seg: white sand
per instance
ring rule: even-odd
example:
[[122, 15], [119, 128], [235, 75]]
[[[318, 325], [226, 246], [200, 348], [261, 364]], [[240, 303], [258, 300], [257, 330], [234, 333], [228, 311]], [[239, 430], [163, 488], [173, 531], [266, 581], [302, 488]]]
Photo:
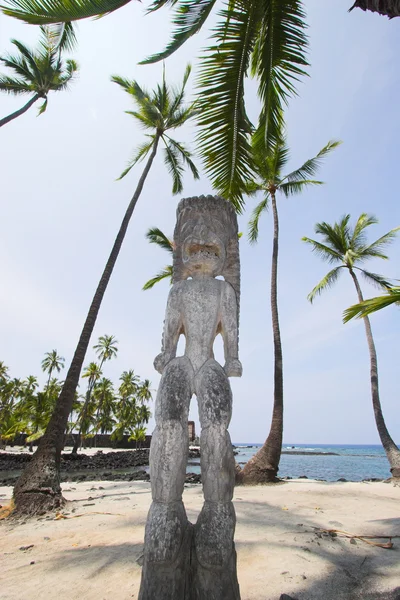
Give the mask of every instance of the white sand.
[[[314, 527], [342, 529], [351, 533], [400, 536], [400, 488], [384, 483], [328, 483], [294, 480], [284, 484], [263, 487], [235, 488], [235, 506], [237, 515], [236, 544], [238, 556], [238, 573], [242, 600], [278, 600], [283, 592], [301, 600], [394, 600], [400, 598], [400, 537], [393, 539], [394, 548], [390, 550], [370, 546], [361, 541], [351, 544], [348, 538], [315, 535]], [[141, 569], [137, 561], [142, 554], [145, 519], [150, 502], [150, 486], [144, 482], [85, 482], [63, 484], [64, 496], [70, 501], [63, 513], [70, 517], [83, 514], [81, 518], [58, 520], [43, 518], [17, 525], [4, 521], [0, 523], [0, 600], [120, 600], [137, 599]], [[188, 486], [185, 490], [184, 499], [190, 521], [195, 521], [203, 501], [201, 486]], [[0, 504], [6, 505], [11, 495], [11, 487], [0, 487]], [[19, 549], [32, 544], [33, 548], [26, 550]], [[90, 514], [96, 511], [109, 514]]]

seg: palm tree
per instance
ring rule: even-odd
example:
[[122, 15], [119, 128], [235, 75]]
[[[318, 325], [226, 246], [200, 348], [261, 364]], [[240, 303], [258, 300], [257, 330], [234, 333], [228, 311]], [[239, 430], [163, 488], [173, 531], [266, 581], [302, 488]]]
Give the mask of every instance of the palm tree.
[[356, 0], [353, 5], [349, 10], [349, 12], [355, 8], [359, 8], [365, 11], [377, 12], [381, 15], [387, 16], [390, 19], [396, 17], [400, 17], [400, 0]]
[[344, 324], [354, 317], [362, 318], [379, 310], [393, 304], [397, 304], [400, 305], [400, 287], [396, 286], [388, 288], [388, 292], [384, 295], [365, 300], [358, 304], [352, 306], [344, 311], [344, 319], [343, 317]]
[[58, 355], [57, 350], [53, 350], [50, 352], [45, 353], [45, 357], [41, 363], [42, 371], [49, 373], [46, 387], [48, 387], [50, 382], [53, 371], [55, 370], [59, 373], [64, 366], [65, 358]]
[[[64, 434], [75, 398], [81, 370], [104, 295], [124, 240], [130, 220], [157, 152], [159, 141], [163, 136], [166, 147], [166, 162], [172, 168], [173, 157], [177, 157], [190, 166], [194, 176], [198, 177], [197, 171], [191, 161], [190, 154], [180, 143], [167, 136], [167, 131], [178, 129], [194, 116], [197, 110], [194, 104], [185, 104], [185, 90], [191, 67], [187, 67], [180, 89], [171, 88], [167, 85], [164, 73], [162, 85], [150, 94], [143, 90], [136, 81], [129, 82], [120, 78], [113, 77], [129, 94], [138, 107], [138, 111], [132, 114], [148, 130], [152, 130], [151, 141], [140, 148], [133, 161], [143, 159], [149, 154], [146, 164], [125, 214], [110, 254], [93, 298], [70, 366], [54, 412], [36, 453], [17, 482], [14, 491], [14, 498], [17, 514], [32, 514], [60, 506], [63, 502], [59, 479], [59, 466]], [[172, 173], [174, 190], [181, 190], [182, 162], [177, 161], [174, 165]], [[123, 174], [132, 166], [132, 162]]]
[[[308, 296], [311, 303], [320, 294], [334, 284], [344, 269], [347, 269], [355, 285], [359, 303], [364, 301], [362, 292], [356, 272], [361, 273], [366, 280], [386, 290], [390, 287], [390, 283], [380, 275], [367, 271], [359, 265], [371, 258], [389, 259], [383, 251], [394, 239], [400, 227], [394, 228], [374, 242], [368, 244], [366, 237], [366, 228], [379, 222], [373, 215], [361, 214], [353, 228], [349, 226], [350, 215], [343, 216], [340, 221], [332, 226], [325, 222], [315, 224], [315, 232], [323, 237], [321, 242], [303, 236], [303, 241], [311, 245], [313, 251], [330, 264], [337, 264], [314, 288]], [[388, 459], [393, 477], [400, 477], [400, 452], [387, 430], [382, 411], [379, 394], [377, 356], [370, 323], [368, 316], [363, 316], [370, 357], [370, 370], [372, 402], [377, 429]]]
[[116, 358], [118, 351], [117, 345], [119, 340], [116, 340], [115, 336], [107, 334], [99, 337], [97, 344], [93, 347], [97, 355], [100, 360], [99, 367], [100, 372], [104, 362], [113, 358]]
[[112, 417], [114, 408], [115, 398], [114, 388], [111, 380], [103, 377], [96, 385], [93, 391], [93, 396], [96, 404], [95, 429], [95, 443], [96, 441], [96, 434], [99, 430], [103, 434], [113, 429], [115, 421]]
[[4, 361], [0, 361], [0, 380], [4, 380], [8, 379], [8, 368], [5, 364]]
[[[198, 80], [200, 109], [199, 123], [202, 128], [198, 139], [207, 172], [216, 190], [240, 209], [242, 205], [242, 192], [246, 181], [252, 174], [251, 148], [249, 140], [253, 127], [246, 113], [244, 86], [248, 74], [257, 79], [259, 96], [262, 103], [262, 110], [257, 129], [257, 140], [262, 146], [276, 143], [281, 122], [282, 108], [296, 92], [295, 86], [300, 77], [305, 75], [307, 42], [305, 16], [301, 0], [211, 0], [153, 0], [147, 12], [153, 12], [168, 6], [174, 6], [173, 20], [175, 29], [165, 50], [146, 59], [142, 64], [163, 60], [172, 54], [201, 29], [212, 13], [218, 13], [219, 19], [212, 31], [213, 44], [202, 55]], [[35, 24], [71, 21], [109, 13], [127, 4], [130, 0], [82, 0], [72, 3], [59, 0], [3, 0], [3, 10], [6, 14]]]
[[152, 401], [152, 397], [151, 382], [147, 379], [145, 379], [142, 383], [141, 381], [138, 391], [138, 397], [139, 401], [143, 403]]
[[[80, 408], [79, 414], [76, 425], [79, 425], [79, 429], [78, 434], [75, 439], [72, 451], [72, 454], [76, 454], [81, 443], [82, 438], [82, 434], [87, 434], [91, 421], [89, 417], [89, 414], [93, 408], [91, 401], [91, 397], [94, 386], [102, 374], [101, 368], [103, 360], [100, 365], [92, 361], [84, 370], [81, 377], [88, 379], [88, 384], [84, 402], [83, 403]], [[99, 338], [99, 342], [96, 347], [104, 348], [104, 344], [101, 344], [100, 339], [113, 338], [113, 336], [103, 336]], [[115, 347], [115, 355], [117, 351]]]
[[[172, 255], [174, 250], [173, 241], [166, 236], [159, 228], [154, 227], [147, 231], [146, 236], [150, 243], [153, 243], [170, 253], [172, 257]], [[171, 263], [145, 283], [142, 289], [145, 290], [151, 289], [157, 283], [165, 279], [169, 279], [171, 284], [172, 284], [173, 267]]]
[[92, 420], [89, 416], [89, 412], [92, 413], [93, 409], [91, 398], [93, 390], [98, 380], [102, 373], [102, 369], [104, 362], [117, 356], [118, 349], [117, 346], [118, 342], [114, 336], [108, 334], [99, 337], [98, 342], [93, 347], [100, 361], [98, 365], [92, 362], [86, 369], [82, 376], [88, 378], [88, 386], [84, 403], [81, 409], [77, 423], [80, 423], [79, 431], [78, 435], [75, 439], [74, 445], [72, 450], [72, 454], [76, 454], [82, 438], [82, 433], [87, 434]]
[[5, 75], [0, 76], [0, 90], [15, 95], [31, 95], [30, 99], [23, 107], [0, 120], [0, 128], [26, 112], [32, 105], [40, 99], [44, 101], [39, 110], [39, 116], [46, 110], [49, 92], [66, 90], [78, 69], [77, 63], [73, 60], [69, 59], [63, 63], [61, 56], [63, 45], [56, 43], [54, 34], [49, 27], [40, 27], [42, 35], [37, 51], [31, 49], [15, 39], [11, 41], [20, 53], [16, 55], [8, 55], [0, 57], [0, 61], [15, 73], [16, 77]]
[[274, 398], [272, 420], [269, 434], [264, 444], [260, 449], [237, 475], [237, 483], [248, 484], [275, 481], [279, 466], [282, 445], [283, 427], [283, 361], [277, 299], [278, 275], [279, 226], [277, 202], [277, 193], [283, 194], [286, 198], [300, 193], [309, 186], [322, 184], [322, 182], [312, 179], [319, 169], [324, 158], [339, 145], [339, 141], [331, 141], [314, 157], [308, 160], [299, 168], [284, 175], [284, 169], [289, 159], [289, 151], [285, 136], [282, 132], [279, 142], [272, 148], [261, 152], [258, 143], [253, 144], [253, 157], [255, 170], [257, 178], [247, 185], [247, 194], [252, 195], [262, 192], [263, 198], [254, 210], [249, 226], [249, 236], [250, 242], [255, 243], [258, 239], [260, 217], [271, 205], [273, 216], [273, 238], [271, 280], [271, 309], [274, 351]]

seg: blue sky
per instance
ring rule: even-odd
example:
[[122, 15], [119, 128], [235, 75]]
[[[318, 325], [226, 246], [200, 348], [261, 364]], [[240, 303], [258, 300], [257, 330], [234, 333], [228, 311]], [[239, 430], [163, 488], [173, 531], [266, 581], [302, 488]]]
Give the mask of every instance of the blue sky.
[[[345, 143], [327, 159], [319, 175], [326, 185], [289, 200], [279, 199], [280, 222], [279, 299], [284, 362], [285, 417], [284, 441], [303, 443], [378, 443], [370, 399], [368, 353], [362, 321], [342, 325], [341, 312], [356, 300], [351, 278], [345, 277], [311, 306], [305, 296], [329, 269], [300, 240], [303, 235], [313, 237], [316, 221], [332, 222], [349, 212], [355, 220], [361, 212], [375, 213], [380, 222], [370, 230], [371, 240], [400, 224], [398, 185], [400, 75], [398, 67], [400, 22], [357, 10], [348, 14], [350, 0], [310, 0], [305, 3], [310, 27], [310, 76], [299, 85], [299, 97], [291, 101], [287, 116], [291, 160], [287, 168], [295, 168], [333, 138]], [[0, 245], [2, 272], [0, 292], [0, 359], [9, 365], [12, 376], [40, 375], [40, 362], [45, 352], [55, 348], [69, 363], [95, 287], [123, 215], [143, 166], [136, 167], [122, 182], [114, 181], [144, 134], [123, 111], [133, 109], [128, 96], [109, 80], [112, 73], [135, 79], [151, 89], [160, 80], [162, 65], [138, 66], [138, 61], [162, 48], [171, 30], [168, 10], [144, 17], [145, 3], [132, 3], [104, 19], [78, 24], [79, 47], [73, 54], [82, 70], [69, 92], [50, 95], [47, 113], [37, 119], [35, 108], [1, 130], [1, 192]], [[159, 378], [151, 363], [159, 351], [168, 286], [165, 282], [152, 291], [141, 292], [142, 284], [166, 262], [168, 257], [145, 241], [144, 233], [152, 225], [172, 234], [178, 197], [172, 197], [170, 179], [159, 156], [142, 194], [102, 307], [92, 340], [107, 332], [119, 338], [119, 358], [107, 364], [103, 374], [116, 382], [122, 370], [132, 368], [157, 388]], [[231, 380], [235, 405], [230, 430], [233, 441], [262, 442], [268, 433], [272, 406], [273, 361], [269, 298], [272, 223], [270, 214], [263, 215], [258, 245], [250, 246], [244, 234], [241, 240], [242, 280], [240, 354], [244, 369], [243, 378]], [[389, 308], [371, 317], [379, 359], [381, 399], [387, 423], [393, 437], [400, 442], [398, 344], [400, 329], [400, 309]], [[166, 62], [167, 80], [178, 83], [189, 60], [196, 71], [196, 57], [206, 42], [206, 29]], [[10, 37], [34, 45], [38, 30], [0, 15], [0, 52], [11, 51]], [[389, 250], [391, 261], [371, 263], [368, 268], [399, 279], [400, 237]], [[212, 193], [211, 185], [204, 176], [196, 183], [187, 175], [183, 196]], [[25, 99], [0, 96], [0, 117], [18, 109]], [[248, 85], [249, 113], [256, 116], [258, 106], [253, 82]], [[254, 201], [250, 200], [238, 223], [245, 233]], [[190, 144], [194, 129], [188, 128], [176, 137]], [[376, 290], [364, 284], [365, 297], [376, 295]], [[222, 342], [216, 339], [216, 357], [222, 357]], [[192, 400], [192, 416], [197, 420], [196, 399]]]

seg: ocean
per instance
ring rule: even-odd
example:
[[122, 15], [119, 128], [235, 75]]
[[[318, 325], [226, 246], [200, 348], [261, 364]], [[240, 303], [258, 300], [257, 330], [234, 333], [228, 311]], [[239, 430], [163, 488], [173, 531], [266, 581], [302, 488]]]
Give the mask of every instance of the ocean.
[[[381, 445], [368, 445], [296, 444], [283, 444], [283, 451], [278, 476], [297, 478], [303, 476], [313, 479], [323, 479], [329, 481], [336, 481], [341, 478], [351, 481], [361, 481], [365, 479], [385, 479], [391, 477], [388, 460]], [[234, 443], [236, 453], [235, 459], [242, 467], [257, 451], [262, 444], [242, 443]], [[187, 470], [191, 472], [200, 473], [199, 460], [191, 459]], [[300, 455], [296, 452], [304, 452]]]

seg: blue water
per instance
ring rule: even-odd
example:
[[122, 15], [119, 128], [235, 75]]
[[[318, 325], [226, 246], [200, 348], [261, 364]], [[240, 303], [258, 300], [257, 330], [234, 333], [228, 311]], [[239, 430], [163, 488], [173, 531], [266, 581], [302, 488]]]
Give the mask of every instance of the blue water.
[[[298, 478], [303, 475], [313, 479], [324, 479], [328, 481], [337, 481], [340, 477], [350, 481], [359, 481], [372, 478], [385, 479], [391, 476], [389, 468], [389, 464], [382, 446], [378, 445], [338, 445], [320, 444], [316, 445], [308, 444], [284, 444], [282, 449], [286, 452], [303, 451], [308, 455], [282, 454], [278, 476]], [[242, 466], [255, 454], [261, 445], [257, 444], [235, 443], [237, 453], [234, 459]], [[187, 471], [200, 472], [199, 462], [192, 459]], [[316, 452], [335, 452], [336, 456], [312, 455]]]

